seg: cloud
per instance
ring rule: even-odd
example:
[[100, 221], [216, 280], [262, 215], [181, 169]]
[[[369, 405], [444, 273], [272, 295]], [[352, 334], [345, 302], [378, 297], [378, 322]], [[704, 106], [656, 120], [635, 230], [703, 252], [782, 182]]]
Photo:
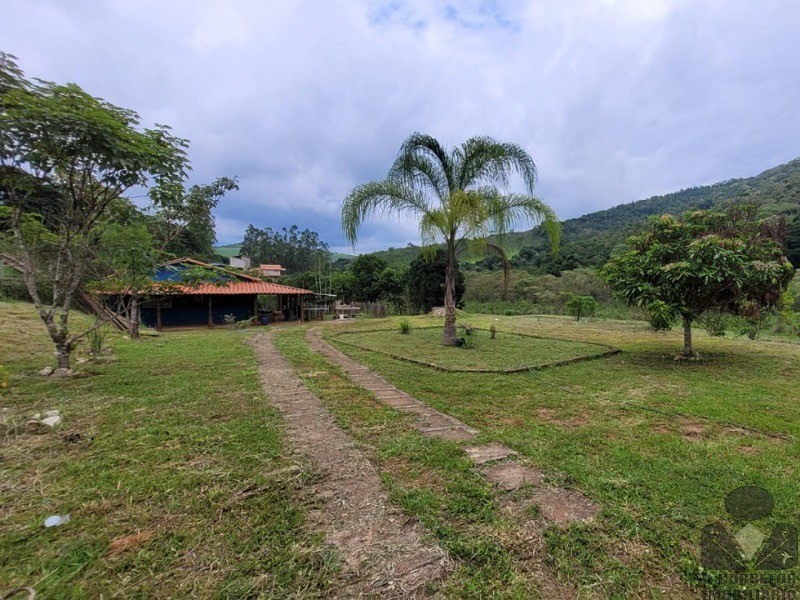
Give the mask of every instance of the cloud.
[[[138, 111], [146, 122], [164, 122], [192, 141], [193, 182], [204, 182], [222, 175], [239, 175], [241, 189], [223, 200], [216, 215], [221, 242], [238, 241], [248, 223], [279, 228], [295, 224], [317, 230], [334, 248], [347, 247], [337, 222], [343, 196], [356, 184], [384, 176], [403, 139], [414, 130], [425, 131], [452, 145], [478, 133], [522, 144], [540, 167], [540, 194], [564, 218], [672, 190], [755, 173], [796, 156], [800, 121], [795, 117], [800, 75], [793, 62], [800, 44], [793, 30], [800, 8], [790, 1], [644, 0], [568, 0], [557, 3], [506, 1], [350, 0], [201, 2], [7, 0], [4, 4], [3, 49], [17, 55], [28, 74], [58, 81], [75, 81], [94, 94]], [[418, 240], [414, 222], [373, 220], [366, 224], [358, 246], [359, 252]]]

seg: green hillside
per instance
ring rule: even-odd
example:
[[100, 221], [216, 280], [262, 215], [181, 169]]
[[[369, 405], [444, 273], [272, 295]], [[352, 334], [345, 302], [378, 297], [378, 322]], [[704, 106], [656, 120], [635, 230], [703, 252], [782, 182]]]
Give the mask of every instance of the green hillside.
[[[599, 266], [605, 263], [613, 248], [641, 228], [648, 217], [667, 213], [678, 214], [693, 209], [720, 208], [733, 203], [754, 202], [760, 206], [759, 213], [764, 218], [777, 215], [786, 216], [790, 232], [797, 231], [800, 224], [800, 158], [768, 170], [754, 177], [734, 179], [707, 186], [701, 186], [625, 204], [564, 221], [562, 242], [557, 256], [553, 257], [549, 251], [549, 242], [541, 229], [506, 234], [501, 243], [515, 266], [555, 273], [583, 266]], [[377, 252], [390, 264], [408, 264], [420, 251], [417, 246]], [[478, 263], [487, 267], [498, 266], [492, 258]]]

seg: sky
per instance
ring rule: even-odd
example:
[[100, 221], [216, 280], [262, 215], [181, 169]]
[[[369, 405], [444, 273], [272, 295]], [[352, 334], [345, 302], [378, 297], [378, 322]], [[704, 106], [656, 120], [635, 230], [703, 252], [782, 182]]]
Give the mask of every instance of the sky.
[[194, 0], [2, 0], [0, 49], [17, 56], [28, 77], [76, 83], [92, 94], [138, 112], [144, 124], [165, 123], [191, 142], [192, 183], [207, 183], [220, 176], [238, 177], [241, 189], [225, 197], [215, 213], [219, 243], [239, 242], [248, 224], [275, 229], [295, 225], [316, 231], [335, 251], [364, 252], [420, 241], [414, 220], [376, 217], [364, 224], [355, 249], [344, 240], [339, 219], [343, 197], [356, 185], [385, 176], [403, 140], [414, 131], [429, 133], [450, 147], [478, 134], [518, 143], [534, 158], [541, 178], [536, 193], [564, 219], [663, 193], [738, 177], [747, 177], [800, 156], [800, 35], [800, 3], [795, 0], [452, 0], [229, 0], [218, 2]]

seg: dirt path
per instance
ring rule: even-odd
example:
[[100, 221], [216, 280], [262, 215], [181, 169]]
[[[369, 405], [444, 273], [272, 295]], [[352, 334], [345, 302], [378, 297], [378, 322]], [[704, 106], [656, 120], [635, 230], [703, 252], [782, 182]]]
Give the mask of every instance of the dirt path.
[[322, 500], [322, 509], [316, 517], [328, 540], [338, 549], [344, 562], [343, 587], [336, 591], [336, 597], [363, 597], [400, 598], [424, 596], [425, 585], [443, 575], [448, 568], [447, 554], [438, 546], [420, 523], [390, 504], [374, 465], [354, 446], [352, 438], [341, 429], [317, 397], [304, 386], [287, 361], [274, 346], [273, 333], [258, 334], [252, 342], [259, 360], [262, 385], [271, 402], [280, 410], [287, 425], [287, 437], [292, 447], [310, 460], [323, 476], [313, 492]]

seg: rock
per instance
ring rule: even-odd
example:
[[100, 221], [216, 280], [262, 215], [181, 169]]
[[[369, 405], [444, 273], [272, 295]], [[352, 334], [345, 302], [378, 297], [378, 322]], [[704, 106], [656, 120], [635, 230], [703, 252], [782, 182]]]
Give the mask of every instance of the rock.
[[63, 421], [62, 417], [59, 414], [54, 416], [50, 416], [40, 420], [39, 422], [43, 425], [48, 426], [52, 428], [60, 425]]
[[53, 377], [60, 377], [58, 378], [70, 377], [73, 375], [73, 371], [70, 369], [60, 368], [55, 370], [52, 374]]
[[53, 367], [49, 366], [46, 366], [38, 372], [38, 375], [45, 377], [52, 375], [54, 371]]
[[82, 365], [88, 363], [90, 359], [86, 358], [80, 358], [76, 360], [76, 364], [78, 365]]
[[49, 411], [45, 411], [44, 414], [45, 417], [51, 417], [56, 416], [61, 417], [61, 415], [60, 411], [56, 410], [53, 410]]

